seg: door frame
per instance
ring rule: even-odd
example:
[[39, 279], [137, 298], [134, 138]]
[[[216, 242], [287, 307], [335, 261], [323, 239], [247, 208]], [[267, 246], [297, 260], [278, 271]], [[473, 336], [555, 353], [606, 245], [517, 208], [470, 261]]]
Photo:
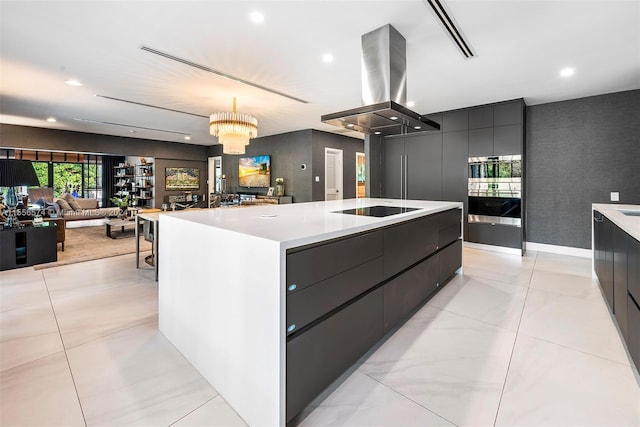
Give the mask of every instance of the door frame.
[[325, 147], [324, 166], [324, 200], [327, 201], [328, 189], [327, 184], [328, 180], [327, 167], [327, 160], [329, 155], [337, 155], [338, 159], [338, 167], [335, 168], [335, 172], [336, 192], [337, 193], [336, 200], [339, 200], [343, 199], [344, 182], [343, 179], [343, 150], [329, 147]]
[[356, 191], [356, 198], [359, 198], [358, 191], [358, 187], [359, 183], [358, 178], [359, 161], [361, 157], [365, 168], [365, 173], [364, 177], [365, 181], [364, 180], [365, 188], [365, 194], [363, 197], [367, 198], [366, 191], [366, 156], [364, 152], [356, 152], [356, 177], [355, 181]]

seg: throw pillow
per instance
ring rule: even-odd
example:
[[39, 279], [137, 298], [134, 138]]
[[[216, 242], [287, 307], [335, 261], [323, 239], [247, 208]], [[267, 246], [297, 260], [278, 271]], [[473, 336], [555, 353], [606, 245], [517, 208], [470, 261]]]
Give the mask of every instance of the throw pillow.
[[71, 194], [67, 193], [63, 193], [62, 197], [71, 207], [74, 211], [78, 211], [82, 210], [82, 208]]
[[54, 198], [54, 203], [57, 203], [62, 210], [65, 211], [69, 211], [73, 210], [73, 209], [65, 199], [61, 198], [56, 198], [55, 200]]

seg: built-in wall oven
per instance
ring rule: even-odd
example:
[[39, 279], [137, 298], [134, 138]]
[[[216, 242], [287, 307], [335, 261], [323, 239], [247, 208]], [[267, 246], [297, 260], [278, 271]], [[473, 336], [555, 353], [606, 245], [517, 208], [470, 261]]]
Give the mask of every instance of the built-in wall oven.
[[505, 156], [469, 157], [468, 197], [468, 223], [489, 223], [521, 227], [521, 200], [522, 164], [521, 155]]

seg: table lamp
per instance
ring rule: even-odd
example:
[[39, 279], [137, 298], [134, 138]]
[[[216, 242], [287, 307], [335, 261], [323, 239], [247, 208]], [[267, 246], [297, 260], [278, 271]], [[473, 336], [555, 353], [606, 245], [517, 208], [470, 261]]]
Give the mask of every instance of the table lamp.
[[0, 159], [0, 187], [6, 187], [7, 189], [5, 200], [9, 212], [5, 224], [5, 228], [11, 228], [19, 226], [19, 222], [15, 214], [15, 210], [18, 203], [15, 186], [38, 186], [39, 182], [32, 165], [30, 161], [25, 160], [7, 159]]

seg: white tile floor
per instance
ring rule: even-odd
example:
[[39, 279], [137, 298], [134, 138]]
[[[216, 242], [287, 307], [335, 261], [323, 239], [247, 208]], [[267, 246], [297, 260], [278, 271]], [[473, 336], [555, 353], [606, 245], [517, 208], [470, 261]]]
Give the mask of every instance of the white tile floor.
[[[302, 421], [301, 425], [387, 426], [518, 425], [557, 426], [640, 426], [640, 378], [626, 351], [596, 283], [591, 278], [591, 260], [532, 252], [522, 257], [465, 248], [464, 275], [457, 276], [384, 343], [356, 366]], [[0, 426], [108, 426], [129, 425], [156, 426], [243, 426], [242, 420], [157, 329], [157, 287], [151, 269], [135, 270], [132, 255], [36, 271], [30, 268], [0, 273]]]

